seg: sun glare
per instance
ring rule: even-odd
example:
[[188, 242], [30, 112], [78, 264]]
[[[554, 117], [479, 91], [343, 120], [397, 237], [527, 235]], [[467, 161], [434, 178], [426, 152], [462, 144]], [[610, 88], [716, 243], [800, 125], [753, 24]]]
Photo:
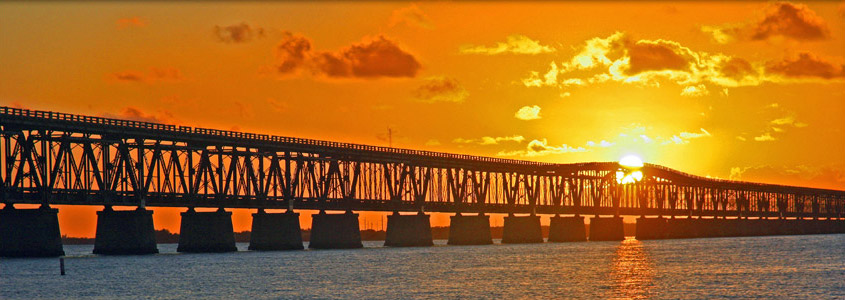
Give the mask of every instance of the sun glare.
[[644, 166], [642, 159], [635, 155], [628, 155], [620, 159], [619, 164], [621, 166], [627, 171], [620, 170], [616, 172], [616, 179], [617, 183], [622, 184], [627, 184], [634, 183], [640, 181], [643, 177], [643, 173], [638, 169]]
[[619, 164], [624, 167], [631, 169], [640, 168], [644, 166], [642, 159], [635, 155], [627, 155], [620, 159]]

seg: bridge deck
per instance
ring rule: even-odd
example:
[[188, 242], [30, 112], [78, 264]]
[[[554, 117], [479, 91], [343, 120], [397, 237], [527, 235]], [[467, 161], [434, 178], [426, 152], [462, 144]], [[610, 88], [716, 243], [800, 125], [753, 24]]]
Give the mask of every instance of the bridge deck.
[[642, 168], [644, 180], [631, 184], [619, 184], [615, 173], [623, 169], [615, 162], [559, 164], [384, 147], [124, 120], [41, 111], [0, 107], [0, 151], [1, 201], [5, 203], [39, 203], [85, 205], [135, 205], [166, 206], [245, 207], [394, 211], [412, 211], [591, 214], [837, 217], [843, 214], [845, 195], [843, 191], [704, 178], [649, 163]]

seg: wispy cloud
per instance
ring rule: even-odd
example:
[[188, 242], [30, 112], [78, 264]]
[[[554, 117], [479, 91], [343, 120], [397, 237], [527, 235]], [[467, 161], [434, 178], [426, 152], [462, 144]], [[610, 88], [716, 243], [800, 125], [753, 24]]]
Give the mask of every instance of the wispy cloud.
[[530, 157], [543, 156], [555, 154], [560, 154], [576, 152], [585, 152], [588, 150], [583, 147], [573, 147], [563, 144], [558, 146], [554, 145], [549, 145], [548, 140], [544, 138], [539, 140], [535, 139], [530, 142], [524, 150], [506, 151], [501, 151], [496, 155], [503, 156], [515, 156]]
[[754, 140], [759, 142], [774, 141], [777, 139], [770, 134], [772, 133], [766, 132], [759, 136], [754, 137]]
[[427, 14], [419, 8], [415, 3], [409, 6], [400, 8], [393, 11], [389, 20], [389, 26], [394, 27], [402, 25], [413, 28], [428, 29], [433, 29], [434, 26]]
[[238, 24], [225, 26], [215, 26], [213, 32], [218, 41], [225, 43], [245, 43], [257, 38], [264, 37], [265, 33], [263, 28], [252, 26], [244, 22]]
[[473, 45], [464, 45], [460, 47], [459, 52], [463, 54], [476, 54], [495, 55], [508, 53], [513, 54], [528, 54], [532, 55], [555, 52], [556, 50], [552, 47], [540, 44], [540, 42], [523, 35], [515, 34], [507, 37], [505, 42], [498, 42], [495, 46]]
[[154, 67], [149, 69], [149, 71], [145, 72], [134, 70], [128, 70], [111, 73], [106, 76], [109, 80], [120, 82], [153, 83], [160, 82], [177, 82], [182, 80], [181, 72], [178, 69], [170, 67]]
[[511, 135], [513, 136], [494, 137], [488, 136], [484, 136], [480, 138], [474, 139], [476, 138], [471, 139], [459, 138], [454, 139], [452, 143], [463, 144], [469, 144], [490, 145], [494, 145], [498, 144], [502, 142], [512, 142], [521, 143], [526, 139], [520, 135]]

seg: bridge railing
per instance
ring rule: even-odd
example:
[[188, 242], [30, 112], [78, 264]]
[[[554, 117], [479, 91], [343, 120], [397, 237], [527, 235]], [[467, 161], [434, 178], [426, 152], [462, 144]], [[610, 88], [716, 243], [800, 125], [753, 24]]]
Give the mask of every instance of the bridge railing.
[[0, 107], [0, 114], [5, 115], [84, 123], [165, 131], [198, 134], [210, 136], [276, 142], [284, 143], [366, 151], [398, 154], [453, 159], [473, 161], [534, 166], [551, 166], [556, 164], [549, 163], [510, 159], [485, 157], [479, 156], [428, 151], [348, 143], [280, 136], [234, 131], [171, 125], [157, 123], [80, 115], [48, 111], [42, 111], [8, 107]]

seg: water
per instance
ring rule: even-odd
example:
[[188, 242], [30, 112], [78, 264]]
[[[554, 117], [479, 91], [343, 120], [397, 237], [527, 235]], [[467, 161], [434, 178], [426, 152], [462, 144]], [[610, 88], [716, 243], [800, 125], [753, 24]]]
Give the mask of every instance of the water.
[[127, 298], [183, 299], [188, 298], [361, 298], [365, 299], [430, 298], [605, 298], [628, 299], [657, 298], [681, 299], [740, 298], [845, 298], [845, 235], [823, 235], [640, 241], [632, 239], [620, 242], [547, 243], [526, 245], [446, 246], [444, 241], [437, 241], [434, 247], [404, 248], [383, 248], [380, 242], [365, 242], [365, 249], [270, 252], [245, 252], [247, 244], [237, 244], [243, 252], [216, 254], [177, 254], [175, 244], [160, 244], [160, 255], [110, 257], [91, 255], [92, 245], [65, 245], [67, 276], [59, 276], [59, 259], [0, 259], [0, 299]]

